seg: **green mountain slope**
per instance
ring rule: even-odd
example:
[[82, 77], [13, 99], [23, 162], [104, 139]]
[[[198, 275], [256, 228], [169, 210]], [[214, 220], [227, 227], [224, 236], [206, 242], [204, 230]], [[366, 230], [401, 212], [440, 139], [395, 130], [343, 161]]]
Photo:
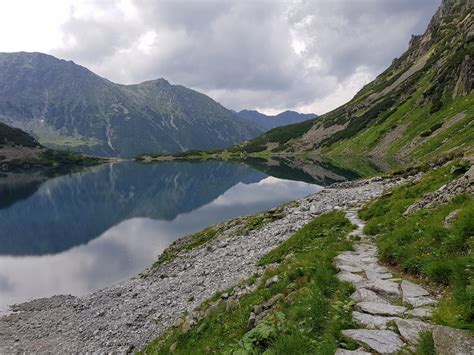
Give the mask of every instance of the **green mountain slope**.
[[0, 122], [0, 185], [4, 185], [12, 182], [7, 180], [20, 180], [24, 178], [20, 177], [10, 177], [5, 173], [14, 172], [21, 172], [34, 170], [43, 171], [47, 170], [53, 174], [63, 170], [68, 170], [105, 163], [105, 159], [85, 155], [80, 153], [61, 151], [49, 149], [39, 144], [37, 140], [27, 133], [18, 128], [14, 128]]
[[293, 125], [274, 129], [235, 149], [250, 152], [267, 151], [274, 154], [303, 153], [316, 153], [331, 157], [353, 155], [384, 156], [397, 159], [417, 159], [433, 157], [455, 151], [471, 150], [474, 139], [474, 46], [473, 1], [444, 0], [423, 35], [412, 37], [408, 50], [372, 82], [364, 87], [350, 102], [316, 119]]
[[27, 147], [39, 147], [40, 145], [35, 139], [25, 132], [20, 129], [11, 127], [7, 125], [0, 122], [0, 146], [9, 145], [13, 145]]
[[133, 85], [121, 85], [113, 83], [72, 62], [58, 59], [52, 56], [39, 53], [22, 53], [0, 53], [0, 120], [30, 132], [43, 144], [50, 147], [65, 147], [80, 151], [101, 155], [129, 157], [149, 151], [177, 152], [189, 149], [201, 149], [220, 148], [241, 142], [262, 132], [260, 128], [236, 115], [205, 95], [182, 86], [169, 84], [166, 80], [160, 79]]

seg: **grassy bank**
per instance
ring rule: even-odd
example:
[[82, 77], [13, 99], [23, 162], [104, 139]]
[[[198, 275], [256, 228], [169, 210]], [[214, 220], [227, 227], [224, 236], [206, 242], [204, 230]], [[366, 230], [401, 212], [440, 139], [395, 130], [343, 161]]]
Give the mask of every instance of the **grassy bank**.
[[[295, 233], [292, 237], [262, 258], [259, 263], [264, 266], [279, 262], [275, 267], [268, 267], [256, 290], [241, 297], [238, 302], [233, 303], [221, 302], [192, 328], [184, 330], [180, 327], [172, 328], [147, 346], [143, 351], [144, 354], [168, 354], [171, 348], [177, 354], [221, 353], [238, 354], [266, 353], [271, 354], [306, 353], [333, 354], [338, 344], [345, 341], [339, 337], [340, 330], [351, 326], [351, 302], [349, 297], [353, 289], [346, 284], [340, 283], [336, 278], [337, 271], [333, 265], [332, 260], [340, 251], [351, 249], [351, 243], [344, 237], [353, 228], [342, 212], [334, 212], [320, 216]], [[278, 299], [255, 328], [248, 328], [248, 319], [253, 308], [271, 300]], [[266, 281], [277, 275], [279, 280], [266, 288]], [[252, 278], [249, 283], [256, 279]]]
[[[410, 205], [427, 193], [433, 191], [462, 174], [466, 167], [456, 162], [429, 173], [420, 182], [397, 188], [391, 193], [365, 206], [360, 212], [360, 216], [368, 222], [365, 228], [367, 234], [378, 235], [377, 241], [381, 261], [396, 267], [401, 271], [426, 282], [437, 288], [444, 290], [443, 296], [434, 314], [434, 321], [441, 324], [474, 330], [474, 275], [473, 271], [474, 259], [471, 251], [474, 244], [474, 200], [472, 196], [462, 195], [455, 198], [450, 202], [431, 209], [423, 209], [405, 216], [404, 213]], [[454, 217], [451, 223], [444, 223], [449, 214]]]
[[36, 151], [32, 154], [26, 154], [24, 158], [21, 158], [9, 160], [2, 160], [9, 158], [0, 156], [0, 164], [3, 164], [3, 171], [12, 172], [27, 172], [36, 170], [40, 171], [44, 171], [46, 175], [50, 175], [54, 176], [63, 172], [72, 172], [87, 167], [101, 164], [111, 161], [108, 159], [96, 157], [74, 152], [52, 150], [48, 149], [45, 149]]

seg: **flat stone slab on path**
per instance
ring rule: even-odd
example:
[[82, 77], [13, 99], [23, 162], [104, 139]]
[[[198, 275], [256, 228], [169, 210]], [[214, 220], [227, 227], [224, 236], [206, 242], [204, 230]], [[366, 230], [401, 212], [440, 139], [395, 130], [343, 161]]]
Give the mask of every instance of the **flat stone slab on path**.
[[362, 312], [352, 311], [352, 317], [356, 323], [365, 327], [368, 329], [387, 329], [387, 323], [394, 320], [399, 318], [395, 317], [379, 316], [363, 313]]
[[374, 291], [383, 293], [390, 296], [395, 297], [400, 297], [402, 294], [398, 284], [397, 283], [390, 280], [378, 280], [373, 283], [366, 288], [368, 288]]
[[358, 288], [351, 296], [352, 299], [358, 302], [372, 302], [376, 303], [389, 304], [389, 302], [372, 291], [364, 288]]
[[360, 283], [365, 280], [362, 276], [348, 272], [341, 272], [337, 274], [338, 281], [339, 280], [344, 282], [348, 282], [354, 285], [356, 285]]
[[411, 282], [404, 280], [403, 280], [400, 285], [401, 289], [402, 289], [403, 297], [408, 297], [413, 298], [411, 297], [429, 296], [429, 292], [427, 290], [420, 286]]
[[432, 310], [425, 308], [415, 308], [415, 309], [407, 311], [406, 314], [419, 318], [428, 318], [428, 319], [432, 318]]
[[429, 297], [422, 296], [420, 297], [403, 297], [403, 302], [407, 304], [409, 304], [414, 307], [420, 307], [429, 305], [433, 305], [437, 303], [437, 301]]
[[373, 350], [379, 353], [384, 354], [391, 354], [400, 351], [404, 344], [397, 334], [395, 332], [388, 330], [377, 330], [355, 329], [348, 330], [343, 330], [342, 333], [343, 335], [352, 339], [363, 346], [367, 346]]
[[338, 265], [338, 267], [341, 271], [346, 272], [353, 273], [357, 273], [364, 272], [364, 269], [361, 267], [354, 266], [350, 265], [346, 265], [342, 264], [340, 265]]
[[406, 307], [397, 306], [389, 304], [378, 303], [370, 302], [361, 302], [356, 305], [356, 308], [366, 313], [377, 315], [395, 316], [403, 314], [407, 311]]
[[386, 272], [381, 272], [369, 270], [366, 270], [366, 275], [367, 279], [371, 281], [375, 281], [381, 279], [389, 279], [393, 277], [392, 273]]
[[400, 318], [394, 320], [403, 339], [407, 342], [411, 344], [417, 344], [420, 339], [420, 333], [431, 330], [433, 326], [432, 325], [419, 320], [413, 319], [398, 319]]

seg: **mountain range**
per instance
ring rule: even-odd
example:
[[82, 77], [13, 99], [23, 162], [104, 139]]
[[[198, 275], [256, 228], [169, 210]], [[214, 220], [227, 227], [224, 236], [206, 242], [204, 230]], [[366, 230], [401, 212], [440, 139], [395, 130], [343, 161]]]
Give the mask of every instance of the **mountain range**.
[[163, 78], [132, 85], [116, 84], [71, 61], [62, 60], [46, 54], [21, 52], [17, 53], [0, 53], [0, 120], [30, 133], [43, 145], [54, 148], [68, 149], [100, 155], [129, 157], [149, 151], [177, 152], [192, 149], [222, 148], [252, 138], [263, 131], [258, 126], [240, 117], [205, 95], [180, 85], [172, 85]]
[[235, 144], [229, 151], [250, 154], [266, 151], [273, 155], [287, 155], [297, 153], [320, 155], [330, 158], [354, 156], [381, 156], [396, 160], [418, 160], [472, 149], [474, 138], [474, 37], [473, 10], [469, 2], [444, 0], [423, 35], [412, 36], [407, 50], [373, 81], [362, 88], [351, 101], [322, 116], [287, 111], [275, 116], [267, 116], [256, 111], [244, 110], [237, 113], [229, 110], [205, 95], [179, 85], [172, 85], [163, 78], [134, 85], [115, 84], [74, 63], [39, 53], [0, 53], [0, 120], [32, 133], [38, 142], [49, 147], [64, 148], [101, 155], [129, 157], [148, 152], [176, 152], [222, 148]]
[[299, 123], [304, 121], [310, 119], [317, 117], [317, 115], [312, 113], [300, 113], [293, 111], [288, 110], [280, 113], [276, 115], [266, 115], [255, 110], [240, 110], [237, 114], [241, 117], [250, 121], [254, 123], [258, 126], [265, 131], [278, 127], [288, 125]]
[[473, 151], [474, 133], [474, 16], [471, 1], [443, 0], [442, 4], [432, 19], [423, 35], [412, 36], [407, 52], [393, 60], [391, 65], [373, 81], [362, 88], [351, 101], [320, 117], [289, 126], [275, 128], [249, 142], [233, 148], [238, 153], [262, 153], [288, 155], [296, 152], [336, 158], [354, 156], [382, 156], [399, 161], [413, 160], [418, 161], [449, 154]]

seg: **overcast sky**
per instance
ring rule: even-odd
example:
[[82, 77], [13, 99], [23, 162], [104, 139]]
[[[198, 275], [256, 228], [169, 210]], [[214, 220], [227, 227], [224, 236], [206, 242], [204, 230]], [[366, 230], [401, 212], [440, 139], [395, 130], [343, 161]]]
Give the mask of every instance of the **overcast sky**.
[[0, 5], [0, 52], [39, 51], [74, 61], [115, 82], [127, 84], [163, 77], [175, 84], [181, 84], [206, 93], [227, 107], [238, 110], [245, 108], [256, 109], [269, 113], [290, 109], [321, 114], [330, 110], [349, 100], [363, 85], [373, 79], [406, 49], [411, 35], [422, 33], [441, 0], [249, 0], [245, 1], [205, 0], [198, 1], [170, 0], [1, 0]]

